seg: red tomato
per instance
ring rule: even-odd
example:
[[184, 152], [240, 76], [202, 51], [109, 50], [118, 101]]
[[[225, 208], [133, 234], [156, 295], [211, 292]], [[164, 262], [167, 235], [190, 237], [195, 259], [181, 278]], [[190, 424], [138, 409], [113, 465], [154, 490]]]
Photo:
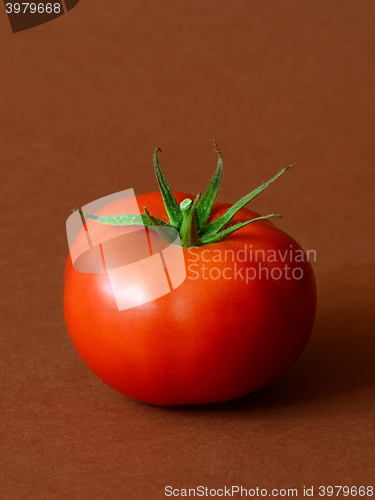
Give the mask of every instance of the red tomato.
[[[75, 269], [69, 256], [66, 264], [64, 306], [67, 327], [73, 343], [81, 357], [91, 371], [112, 388], [131, 398], [156, 405], [177, 405], [210, 403], [230, 400], [247, 394], [273, 381], [286, 371], [298, 358], [306, 345], [313, 326], [316, 308], [316, 288], [312, 268], [301, 248], [293, 239], [267, 220], [260, 220], [246, 226], [219, 242], [197, 247], [183, 248], [187, 272], [186, 280], [173, 291], [147, 304], [119, 311], [106, 273], [82, 273]], [[165, 210], [160, 192], [137, 196], [140, 211], [145, 206], [155, 216], [167, 222]], [[243, 222], [259, 215], [243, 207], [231, 222]], [[222, 203], [215, 203], [210, 221], [222, 215], [230, 205]], [[178, 203], [191, 195], [174, 193]], [[105, 207], [100, 213], [108, 213]]]

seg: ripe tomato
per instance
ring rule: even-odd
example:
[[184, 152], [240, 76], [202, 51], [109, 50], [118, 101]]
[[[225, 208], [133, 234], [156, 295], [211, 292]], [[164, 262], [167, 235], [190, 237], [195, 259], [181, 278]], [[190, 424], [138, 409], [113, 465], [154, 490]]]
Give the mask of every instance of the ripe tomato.
[[[157, 405], [177, 405], [210, 403], [230, 400], [247, 394], [273, 381], [287, 370], [297, 359], [305, 347], [313, 326], [316, 308], [316, 287], [311, 265], [298, 243], [267, 220], [257, 220], [220, 241], [196, 247], [183, 247], [187, 275], [185, 280], [179, 287], [151, 302], [124, 310], [118, 310], [107, 273], [83, 273], [76, 270], [69, 255], [65, 272], [64, 310], [67, 327], [73, 343], [82, 359], [94, 374], [115, 390], [137, 400]], [[157, 192], [136, 197], [140, 210], [145, 206], [153, 216], [167, 222], [162, 196]], [[247, 221], [260, 216], [242, 207], [234, 216], [230, 223]], [[209, 221], [216, 220], [226, 212], [231, 205], [221, 203], [214, 203]], [[178, 203], [191, 196], [181, 193], [173, 193]], [[116, 202], [109, 207], [116, 214], [116, 203], [120, 208], [121, 202]], [[104, 207], [101, 213], [108, 213], [108, 207]]]

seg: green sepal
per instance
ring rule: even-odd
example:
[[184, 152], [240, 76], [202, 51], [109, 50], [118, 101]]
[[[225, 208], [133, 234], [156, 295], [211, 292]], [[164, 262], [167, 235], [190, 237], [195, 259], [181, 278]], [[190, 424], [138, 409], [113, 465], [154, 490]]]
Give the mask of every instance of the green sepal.
[[199, 220], [200, 228], [207, 224], [210, 214], [218, 193], [221, 181], [223, 165], [222, 155], [215, 141], [214, 142], [214, 146], [216, 151], [218, 155], [218, 162], [216, 170], [208, 186], [201, 199], [197, 208], [197, 212]]
[[228, 209], [228, 211], [222, 216], [216, 220], [202, 228], [201, 231], [202, 235], [210, 236], [215, 234], [227, 225], [232, 219], [236, 213], [258, 195], [264, 190], [287, 170], [295, 166], [295, 164], [291, 164], [281, 170], [273, 177], [267, 182], [263, 184], [241, 199]]
[[[74, 209], [73, 212], [79, 212], [85, 219], [89, 219], [97, 221], [104, 224], [118, 226], [136, 225], [151, 226], [153, 225], [147, 218], [144, 214], [126, 214], [108, 215], [110, 216], [102, 215], [98, 216], [93, 214], [88, 214], [80, 210]], [[162, 226], [168, 226], [168, 224], [161, 220], [154, 217], [158, 224]]]
[[160, 226], [169, 226], [168, 224], [164, 223], [159, 219], [153, 216], [147, 211], [146, 207], [143, 207], [144, 213], [144, 215], [151, 226], [159, 227]]
[[175, 242], [178, 237], [178, 233], [177, 229], [171, 226], [164, 223], [160, 225], [160, 220], [153, 216], [147, 211], [146, 207], [143, 207], [145, 216], [152, 227], [148, 230], [155, 229], [161, 238], [171, 243]]
[[202, 236], [200, 237], [201, 244], [208, 244], [217, 242], [223, 239], [236, 231], [253, 222], [256, 221], [273, 217], [282, 217], [278, 214], [268, 214], [270, 215], [260, 216], [251, 220], [242, 223], [238, 223], [224, 230], [219, 232], [214, 235], [213, 234]]
[[157, 155], [160, 150], [161, 153], [161, 148], [156, 148], [154, 152], [153, 159], [154, 166], [157, 180], [163, 200], [168, 217], [170, 222], [170, 225], [178, 229], [181, 227], [183, 217], [181, 210], [178, 204], [163, 172], [158, 161], [158, 157]]

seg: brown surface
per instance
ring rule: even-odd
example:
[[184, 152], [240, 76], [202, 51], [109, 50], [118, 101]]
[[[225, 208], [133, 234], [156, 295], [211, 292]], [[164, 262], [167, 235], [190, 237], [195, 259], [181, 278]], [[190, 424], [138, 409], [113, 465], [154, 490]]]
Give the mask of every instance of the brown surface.
[[[82, 2], [65, 16], [33, 30], [12, 35], [4, 9], [0, 8], [2, 221], [0, 497], [6, 499], [163, 499], [165, 485], [177, 487], [240, 485], [249, 488], [298, 488], [302, 497], [302, 486], [374, 484], [374, 233], [373, 229], [374, 149], [375, 2], [371, 1], [333, 0], [204, 1], [200, 0], [158, 1], [107, 0]], [[85, 367], [72, 346], [65, 327], [62, 306], [64, 264], [67, 253], [65, 222], [72, 208], [132, 186], [138, 194], [156, 189], [151, 162], [153, 147], [163, 147], [163, 165], [174, 189], [195, 193], [204, 187], [217, 162], [211, 144], [214, 137], [223, 151], [225, 171], [220, 199], [232, 202], [294, 160], [299, 164], [252, 204], [254, 210], [281, 212], [285, 218], [275, 223], [293, 235], [306, 248], [317, 250], [316, 274], [319, 292], [318, 316], [311, 341], [299, 361], [281, 380], [238, 401], [210, 406], [164, 409], [131, 401], [105, 386]]]

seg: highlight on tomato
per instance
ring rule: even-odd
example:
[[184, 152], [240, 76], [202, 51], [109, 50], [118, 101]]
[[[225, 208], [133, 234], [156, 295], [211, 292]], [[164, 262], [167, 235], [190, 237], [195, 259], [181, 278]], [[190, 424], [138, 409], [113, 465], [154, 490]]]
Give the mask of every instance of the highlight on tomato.
[[316, 285], [309, 256], [294, 239], [273, 224], [270, 219], [279, 214], [260, 215], [244, 207], [293, 165], [283, 168], [271, 179], [242, 198], [233, 205], [216, 201], [221, 180], [223, 164], [221, 152], [214, 142], [218, 158], [216, 171], [203, 194], [192, 195], [172, 191], [159, 164], [157, 147], [152, 158], [160, 191], [136, 196], [130, 189], [91, 206], [92, 210], [74, 210], [68, 221], [68, 236], [70, 248], [65, 270], [64, 311], [67, 328], [73, 344], [88, 368], [110, 387], [131, 398], [146, 403], [164, 406], [213, 403], [230, 400], [246, 395], [277, 379], [297, 360], [307, 343], [313, 327], [316, 310]]

